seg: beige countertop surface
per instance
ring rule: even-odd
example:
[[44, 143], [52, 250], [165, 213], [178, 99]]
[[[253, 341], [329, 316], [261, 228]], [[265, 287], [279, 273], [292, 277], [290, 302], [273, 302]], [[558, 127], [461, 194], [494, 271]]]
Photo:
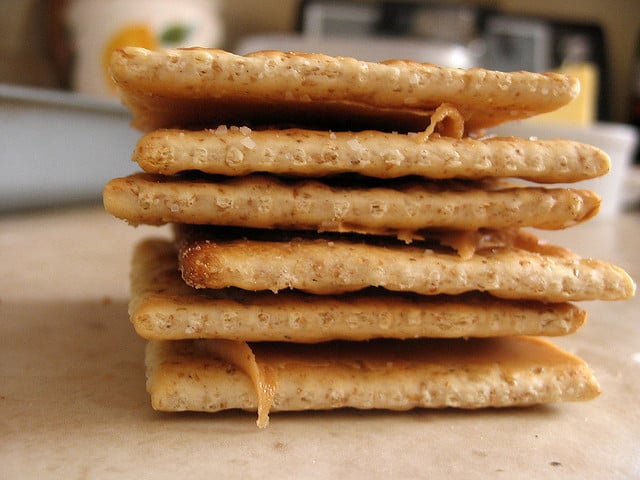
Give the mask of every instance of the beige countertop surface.
[[[595, 371], [603, 391], [595, 401], [522, 409], [488, 410], [470, 412], [417, 410], [403, 413], [344, 411], [272, 415], [270, 427], [259, 431], [252, 413], [230, 412], [219, 414], [163, 414], [152, 411], [144, 386], [143, 341], [135, 335], [127, 316], [129, 260], [134, 243], [143, 236], [168, 235], [167, 228], [131, 227], [105, 213], [98, 205], [0, 216], [0, 478], [126, 479], [161, 478], [499, 478], [589, 479], [640, 478], [640, 297], [626, 302], [584, 304], [590, 313], [588, 323], [576, 334], [553, 341], [585, 359]], [[640, 278], [640, 213], [603, 218], [560, 232], [541, 232], [542, 237], [574, 249], [579, 254], [608, 260], [626, 269], [636, 281]]]

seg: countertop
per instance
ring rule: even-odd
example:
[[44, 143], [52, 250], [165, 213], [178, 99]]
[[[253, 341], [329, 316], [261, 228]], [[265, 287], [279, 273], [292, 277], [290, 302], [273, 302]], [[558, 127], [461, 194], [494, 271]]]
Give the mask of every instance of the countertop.
[[[152, 411], [144, 386], [143, 341], [135, 335], [127, 316], [129, 258], [134, 244], [140, 237], [169, 235], [165, 227], [129, 227], [94, 205], [0, 215], [0, 478], [18, 478], [133, 478], [230, 478], [563, 478], [640, 478], [640, 349], [639, 296], [627, 302], [585, 304], [590, 316], [586, 325], [576, 334], [553, 341], [583, 358], [592, 366], [602, 386], [602, 395], [594, 401], [531, 408], [467, 412], [418, 410], [402, 413], [343, 411], [313, 413], [273, 414], [269, 428], [259, 431], [252, 413], [230, 412], [219, 414], [164, 414]], [[640, 278], [640, 215], [627, 213], [593, 221], [561, 232], [542, 232], [540, 236], [574, 249], [577, 253], [607, 260], [624, 267], [636, 281]]]

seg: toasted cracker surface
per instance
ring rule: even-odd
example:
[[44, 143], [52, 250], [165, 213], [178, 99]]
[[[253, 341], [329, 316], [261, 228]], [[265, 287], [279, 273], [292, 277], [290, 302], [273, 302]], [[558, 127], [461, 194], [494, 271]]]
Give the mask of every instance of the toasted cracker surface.
[[109, 181], [104, 190], [103, 197], [106, 210], [132, 224], [159, 224], [170, 223], [207, 224], [267, 228], [376, 233], [391, 235], [431, 228], [442, 228], [466, 230], [528, 226], [547, 229], [561, 229], [584, 221], [596, 215], [601, 200], [594, 192], [587, 190], [530, 186], [494, 187], [487, 184], [445, 183], [418, 181], [402, 181], [369, 186], [350, 179], [329, 182], [309, 179], [287, 181], [267, 175], [257, 175], [218, 179], [214, 177], [190, 176], [180, 178], [138, 173]]
[[396, 338], [431, 337], [476, 337], [514, 335], [564, 335], [575, 332], [585, 321], [586, 312], [574, 305], [502, 300], [485, 295], [438, 296], [426, 297], [373, 290], [338, 296], [320, 296], [285, 290], [276, 295], [271, 292], [249, 292], [237, 289], [196, 290], [184, 283], [178, 270], [177, 252], [171, 241], [147, 239], [137, 245], [132, 262], [130, 316], [136, 330], [144, 339], [173, 340], [195, 338], [219, 338], [250, 341], [318, 342], [338, 339], [365, 340], [379, 337]]
[[454, 104], [465, 120], [467, 130], [471, 131], [553, 110], [571, 101], [580, 92], [577, 80], [562, 75], [521, 72], [506, 73], [481, 69], [464, 70], [400, 60], [372, 63], [349, 58], [316, 54], [267, 51], [240, 56], [222, 50], [197, 48], [189, 49], [150, 50], [130, 46], [113, 54], [110, 70], [124, 100], [134, 114], [134, 124], [143, 130], [190, 125], [212, 125], [252, 121], [259, 124], [282, 122], [340, 125], [352, 129], [356, 127], [396, 130], [421, 131], [428, 127], [430, 114], [443, 103]]
[[[328, 342], [312, 345], [262, 343], [250, 344], [258, 364], [269, 371], [274, 380], [272, 411], [320, 410], [342, 408], [405, 410], [418, 407], [427, 408], [451, 407], [468, 409], [521, 406], [562, 401], [587, 400], [599, 395], [599, 386], [590, 369], [583, 361], [543, 340], [531, 337], [502, 337], [483, 339], [380, 340], [368, 342]], [[258, 394], [248, 375], [238, 367], [215, 357], [197, 341], [150, 342], [146, 349], [147, 385], [153, 408], [164, 411], [197, 411], [214, 412], [227, 409], [258, 410]]]
[[215, 129], [194, 130], [162, 129], [148, 133], [139, 140], [132, 157], [146, 172], [170, 175], [190, 170], [197, 170], [211, 174], [238, 176], [259, 172], [310, 177], [317, 177], [346, 173], [353, 173], [380, 178], [394, 178], [411, 175], [435, 179], [480, 179], [488, 177], [514, 177], [541, 183], [574, 182], [603, 175], [610, 170], [610, 161], [606, 153], [590, 145], [567, 140], [536, 140], [513, 138], [458, 139], [436, 135], [425, 140], [422, 135], [391, 133], [376, 131], [354, 132], [336, 132], [295, 128], [252, 130], [246, 126], [238, 127], [219, 126]]
[[629, 298], [635, 293], [635, 284], [624, 270], [605, 261], [585, 258], [542, 244], [534, 245], [529, 249], [511, 246], [490, 248], [477, 251], [469, 259], [463, 259], [455, 252], [439, 251], [416, 243], [408, 245], [395, 241], [372, 241], [367, 237], [349, 238], [339, 235], [306, 236], [297, 234], [276, 238], [252, 235], [246, 230], [238, 233], [226, 228], [210, 228], [181, 225], [177, 227], [180, 266], [184, 280], [193, 287], [218, 289], [232, 286], [248, 290], [279, 290], [294, 289], [319, 294], [333, 294], [359, 290], [369, 287], [380, 287], [395, 291], [412, 292], [425, 295], [444, 294], [452, 295], [473, 291], [484, 291], [501, 298], [526, 299], [553, 302], [589, 300], [620, 300]]

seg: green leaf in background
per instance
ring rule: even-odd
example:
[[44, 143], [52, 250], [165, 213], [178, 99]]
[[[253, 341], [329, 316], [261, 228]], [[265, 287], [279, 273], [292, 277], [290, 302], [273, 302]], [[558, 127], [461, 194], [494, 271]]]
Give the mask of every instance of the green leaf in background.
[[160, 39], [163, 44], [177, 44], [183, 42], [187, 38], [191, 31], [191, 28], [186, 25], [176, 24], [170, 26], [162, 32]]

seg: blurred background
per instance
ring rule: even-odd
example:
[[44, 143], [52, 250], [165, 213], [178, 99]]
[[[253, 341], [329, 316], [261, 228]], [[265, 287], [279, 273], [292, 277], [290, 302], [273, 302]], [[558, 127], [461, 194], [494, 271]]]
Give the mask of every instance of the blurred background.
[[[0, 45], [0, 120], [3, 129], [0, 158], [16, 172], [0, 181], [0, 211], [19, 205], [40, 204], [61, 191], [69, 198], [83, 198], [94, 192], [102, 180], [116, 171], [123, 175], [133, 168], [108, 159], [128, 156], [137, 134], [127, 129], [127, 114], [118, 103], [107, 72], [108, 55], [114, 49], [130, 44], [148, 47], [209, 46], [241, 53], [262, 49], [313, 51], [352, 56], [371, 61], [402, 58], [462, 67], [478, 66], [503, 70], [562, 71], [580, 77], [584, 89], [578, 102], [540, 122], [579, 130], [579, 134], [594, 137], [589, 129], [595, 126], [613, 131], [614, 149], [624, 143], [624, 154], [630, 159], [635, 158], [635, 134], [631, 126], [640, 124], [640, 2], [636, 0], [480, 0], [452, 1], [201, 0], [1, 0], [0, 28], [4, 37]], [[69, 157], [68, 145], [77, 146], [71, 157], [90, 156], [64, 186], [36, 172], [55, 162], [71, 165], [71, 160], [55, 160], [56, 153]], [[41, 132], [39, 143], [49, 158], [43, 160], [24, 130]], [[25, 191], [24, 178], [40, 185], [43, 195]], [[77, 186], [78, 180], [87, 183], [89, 177], [97, 178], [85, 193]], [[57, 153], [58, 138], [66, 138], [66, 150]], [[87, 144], [69, 132], [82, 133], [83, 138], [95, 134]], [[107, 125], [110, 133], [103, 137], [94, 133]], [[26, 151], [20, 139], [33, 147]]]

